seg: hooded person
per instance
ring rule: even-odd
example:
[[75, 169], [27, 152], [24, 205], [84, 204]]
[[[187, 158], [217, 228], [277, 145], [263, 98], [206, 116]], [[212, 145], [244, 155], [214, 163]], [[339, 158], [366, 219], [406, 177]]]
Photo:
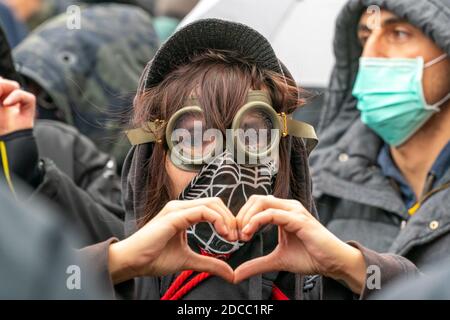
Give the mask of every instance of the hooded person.
[[[381, 270], [379, 281], [383, 283], [400, 274], [416, 274], [414, 266], [402, 257], [378, 254], [355, 243], [345, 243], [339, 240], [318, 222], [311, 192], [312, 187], [308, 169], [308, 155], [317, 142], [314, 129], [306, 123], [292, 119], [291, 114], [302, 102], [298, 88], [288, 71], [278, 59], [268, 41], [256, 31], [244, 25], [216, 19], [207, 19], [195, 22], [177, 31], [160, 49], [144, 70], [134, 102], [132, 128], [126, 133], [132, 145], [123, 167], [122, 186], [125, 210], [125, 231], [127, 238], [120, 241], [114, 238], [83, 249], [86, 253], [97, 257], [99, 271], [118, 295], [129, 298], [173, 300], [180, 299], [320, 299], [321, 292], [321, 275], [325, 275], [324, 281], [344, 281], [348, 286], [344, 294], [366, 296], [370, 290], [366, 283], [366, 266], [377, 265]], [[46, 170], [41, 172], [43, 185], [57, 185], [70, 201], [66, 205], [76, 204], [95, 214], [96, 207], [91, 204], [56, 171], [50, 177]], [[12, 125], [4, 131], [14, 132], [15, 122], [11, 113], [2, 115]]]
[[[121, 196], [120, 180], [116, 172], [116, 164], [114, 159], [105, 153], [100, 151], [88, 138], [81, 134], [74, 128], [63, 123], [50, 120], [39, 120], [35, 122], [34, 133], [37, 145], [22, 143], [9, 144], [5, 153], [9, 152], [9, 161], [13, 163], [12, 172], [21, 170], [22, 174], [17, 176], [33, 186], [39, 178], [31, 168], [14, 169], [15, 166], [20, 167], [23, 160], [29, 156], [33, 159], [41, 158], [48, 163], [48, 172], [50, 173], [54, 167], [62, 171], [73, 184], [82, 189], [104, 209], [100, 210], [98, 215], [80, 215], [81, 211], [65, 206], [61, 212], [70, 223], [78, 227], [78, 231], [82, 234], [85, 241], [82, 245], [92, 244], [113, 237], [123, 238], [123, 223], [124, 215]], [[21, 83], [22, 79], [15, 69], [10, 49], [4, 31], [0, 28], [0, 56], [1, 60], [0, 71], [0, 77]], [[58, 198], [58, 187], [50, 189], [42, 188], [32, 195], [40, 194], [54, 200]]]
[[17, 69], [24, 79], [27, 88], [38, 97], [38, 118], [56, 120], [72, 125], [94, 142], [99, 149], [111, 155], [117, 160], [119, 172], [128, 148], [128, 143], [121, 133], [123, 129], [123, 122], [132, 103], [132, 96], [137, 86], [140, 74], [146, 63], [154, 54], [159, 44], [150, 16], [143, 10], [135, 6], [119, 4], [102, 4], [80, 7], [79, 27], [68, 28], [68, 21], [72, 21], [64, 13], [42, 25], [32, 33], [14, 50], [13, 54]]
[[[407, 257], [420, 268], [450, 255], [450, 201], [450, 161], [449, 132], [444, 122], [448, 122], [450, 81], [449, 71], [450, 37], [448, 26], [450, 19], [450, 1], [419, 0], [414, 2], [399, 0], [351, 0], [343, 9], [337, 21], [334, 44], [336, 61], [319, 127], [321, 142], [311, 158], [315, 197], [322, 222], [342, 240], [355, 240], [376, 251], [394, 253]], [[370, 27], [370, 18], [380, 24]]]
[[[216, 154], [208, 164], [189, 166], [182, 165], [180, 170], [193, 173], [179, 179], [190, 183], [182, 182], [180, 188], [159, 183], [167, 178], [158, 163], [164, 163], [161, 153], [171, 142], [157, 142], [161, 137], [153, 139], [146, 128], [148, 119], [165, 119], [166, 137], [176, 128], [184, 129], [181, 123], [193, 121], [176, 115], [185, 106], [196, 105], [216, 119], [198, 118], [201, 122], [225, 132], [238, 117], [235, 112], [252, 102], [250, 85], [254, 82], [257, 90], [263, 89], [263, 79], [269, 83], [275, 79], [287, 86], [289, 81], [295, 98], [289, 102], [282, 100], [274, 101], [269, 97], [256, 90], [254, 99], [268, 105], [281, 108], [275, 111], [290, 113], [297, 105], [297, 95], [292, 78], [276, 57], [269, 43], [257, 32], [243, 25], [212, 19], [197, 22], [179, 31], [165, 43], [143, 73], [135, 102], [134, 126], [144, 126], [128, 133], [133, 146], [124, 165], [123, 190], [127, 215], [125, 225], [126, 235], [132, 235], [140, 228], [173, 197], [173, 191], [179, 194], [178, 199], [191, 200], [206, 197], [219, 197], [235, 216], [252, 195], [270, 195], [289, 179], [286, 175], [291, 169], [295, 180], [304, 182], [295, 190], [283, 191], [302, 202], [311, 212], [315, 211], [310, 192], [311, 188], [307, 164], [308, 150], [301, 138], [291, 142], [286, 139], [283, 143], [296, 145], [291, 156], [284, 160], [289, 162], [282, 173], [271, 168], [272, 163], [250, 168], [240, 165], [227, 148], [225, 152]], [[186, 299], [270, 299], [278, 285], [292, 299], [302, 297], [305, 277], [298, 275], [275, 273], [255, 277], [236, 287], [225, 282], [219, 278], [208, 279], [199, 289], [177, 295], [184, 287], [176, 288], [175, 284], [185, 277], [185, 282], [196, 278], [185, 273], [171, 275], [158, 279], [139, 279], [136, 283], [137, 296], [142, 299], [172, 299], [176, 297]], [[211, 224], [198, 224], [188, 230], [188, 241], [192, 249], [200, 253], [222, 257], [229, 257], [229, 265], [236, 266], [250, 258], [266, 255], [277, 246], [277, 236], [274, 230], [260, 234], [249, 244], [226, 241], [215, 232]], [[313, 291], [312, 296], [318, 297], [319, 280], [314, 277], [305, 291]], [[304, 124], [306, 129], [297, 130], [312, 140], [307, 143], [310, 148], [314, 141], [313, 129]], [[234, 78], [237, 83], [233, 86], [218, 76]], [[274, 72], [281, 78], [265, 79]], [[177, 80], [182, 74], [189, 75], [189, 79]], [[252, 40], [249, 45], [238, 47], [247, 40]], [[189, 101], [194, 91], [198, 94], [193, 101]], [[169, 120], [176, 127], [170, 127]], [[207, 91], [209, 95], [198, 93]], [[165, 86], [172, 86], [165, 91]], [[240, 72], [239, 67], [246, 71]], [[221, 290], [214, 290], [220, 286]]]

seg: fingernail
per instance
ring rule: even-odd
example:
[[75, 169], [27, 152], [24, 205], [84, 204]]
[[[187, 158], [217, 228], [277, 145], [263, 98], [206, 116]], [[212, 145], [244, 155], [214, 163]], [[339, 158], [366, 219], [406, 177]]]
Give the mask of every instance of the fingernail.
[[235, 241], [236, 240], [235, 238], [236, 234], [236, 230], [235, 229], [231, 229], [230, 238], [231, 241]]
[[250, 226], [248, 225], [247, 225], [242, 229], [242, 233], [246, 234], [249, 230]]

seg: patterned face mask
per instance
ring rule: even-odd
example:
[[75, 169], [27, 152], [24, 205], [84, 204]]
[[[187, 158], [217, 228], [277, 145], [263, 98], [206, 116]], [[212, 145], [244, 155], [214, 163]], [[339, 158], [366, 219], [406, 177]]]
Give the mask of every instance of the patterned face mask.
[[[237, 214], [240, 209], [247, 201], [251, 195], [268, 195], [272, 194], [272, 187], [275, 177], [276, 171], [274, 162], [270, 162], [254, 167], [247, 167], [238, 165], [230, 152], [226, 151], [214, 159], [207, 165], [201, 169], [199, 173], [191, 182], [178, 198], [181, 200], [190, 200], [208, 197], [220, 197], [233, 214]], [[216, 231], [213, 225], [208, 222], [203, 222], [190, 227], [187, 232], [188, 239], [198, 245], [204, 252], [214, 255], [228, 255], [238, 250], [244, 243], [238, 241], [230, 242], [222, 238]]]

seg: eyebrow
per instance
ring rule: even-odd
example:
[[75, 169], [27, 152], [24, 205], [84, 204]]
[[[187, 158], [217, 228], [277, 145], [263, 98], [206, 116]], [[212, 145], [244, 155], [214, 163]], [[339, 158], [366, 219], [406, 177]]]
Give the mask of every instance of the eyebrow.
[[405, 19], [397, 17], [391, 17], [393, 18], [389, 18], [383, 21], [382, 24], [383, 27], [394, 24], [403, 23], [409, 23]]
[[[382, 21], [381, 26], [384, 27], [395, 24], [402, 23], [408, 23], [406, 19], [401, 18], [397, 17], [392, 17]], [[358, 32], [365, 32], [369, 31], [370, 33], [371, 29], [366, 25], [368, 24], [360, 23], [359, 23], [357, 28]]]

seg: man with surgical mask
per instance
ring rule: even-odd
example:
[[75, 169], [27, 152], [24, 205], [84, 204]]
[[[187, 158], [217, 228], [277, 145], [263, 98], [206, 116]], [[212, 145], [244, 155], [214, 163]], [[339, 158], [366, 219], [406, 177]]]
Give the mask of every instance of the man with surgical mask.
[[405, 256], [420, 268], [427, 264], [448, 257], [450, 253], [450, 129], [448, 125], [450, 118], [450, 36], [448, 29], [450, 18], [450, 1], [421, 0], [413, 2], [405, 0], [350, 0], [342, 11], [336, 24], [335, 43], [336, 62], [319, 128], [320, 144], [312, 159], [315, 195], [321, 220], [331, 231], [343, 240], [356, 240], [376, 251], [396, 253]]

